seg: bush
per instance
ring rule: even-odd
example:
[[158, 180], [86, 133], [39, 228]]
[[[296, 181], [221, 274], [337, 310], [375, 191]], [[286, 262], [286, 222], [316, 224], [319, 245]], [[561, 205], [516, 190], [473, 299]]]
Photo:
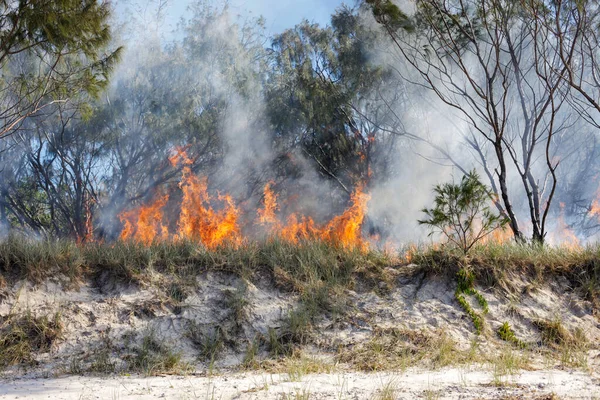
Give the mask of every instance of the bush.
[[493, 195], [489, 188], [481, 182], [477, 173], [473, 170], [463, 177], [459, 184], [449, 183], [435, 186], [434, 191], [435, 195], [434, 207], [430, 209], [425, 208], [421, 211], [426, 214], [427, 218], [419, 220], [419, 224], [427, 225], [432, 228], [430, 236], [436, 233], [441, 233], [447, 238], [449, 242], [454, 244], [466, 254], [475, 244], [495, 230], [507, 224], [507, 219], [495, 214], [489, 207], [489, 203], [493, 201]]

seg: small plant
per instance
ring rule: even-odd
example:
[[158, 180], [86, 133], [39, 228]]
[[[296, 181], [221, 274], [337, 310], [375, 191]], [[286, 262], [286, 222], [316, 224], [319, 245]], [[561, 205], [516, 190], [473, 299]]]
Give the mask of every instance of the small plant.
[[[455, 292], [455, 297], [458, 303], [469, 316], [473, 323], [477, 334], [479, 334], [483, 331], [484, 325], [484, 320], [483, 316], [489, 312], [487, 301], [474, 287], [474, 275], [468, 268], [461, 268], [457, 274], [457, 288]], [[474, 310], [466, 299], [465, 295], [471, 295], [475, 297], [479, 305], [482, 307], [483, 315], [478, 313]]]
[[382, 386], [372, 398], [375, 400], [394, 400], [396, 397], [396, 393], [398, 390], [398, 384], [392, 379], [387, 382], [382, 385]]
[[249, 342], [249, 343], [245, 353], [243, 361], [242, 366], [247, 369], [255, 368], [258, 364], [256, 359], [258, 355], [260, 340], [260, 336]]
[[128, 366], [130, 371], [142, 372], [148, 375], [152, 375], [163, 372], [168, 372], [185, 370], [187, 366], [181, 362], [181, 353], [175, 352], [155, 336], [154, 332], [151, 331], [143, 336], [141, 345], [133, 349], [135, 354], [131, 359]]
[[190, 340], [199, 353], [198, 356], [203, 361], [210, 361], [212, 364], [216, 359], [218, 355], [224, 348], [224, 334], [222, 328], [219, 326], [212, 327], [208, 329], [203, 329], [194, 322], [190, 322], [187, 329], [186, 335]]
[[103, 332], [101, 335], [101, 344], [92, 354], [92, 362], [90, 366], [89, 370], [93, 372], [104, 373], [111, 373], [115, 372], [116, 368], [116, 364], [111, 360], [111, 354], [114, 347], [112, 342], [107, 332]]
[[436, 185], [434, 189], [435, 196], [434, 207], [430, 209], [426, 208], [422, 210], [426, 215], [426, 219], [418, 220], [419, 224], [431, 226], [430, 236], [436, 233], [441, 233], [452, 243], [460, 249], [466, 255], [475, 244], [497, 229], [502, 227], [507, 223], [507, 219], [495, 214], [488, 205], [494, 200], [494, 196], [490, 189], [481, 182], [478, 173], [474, 170], [462, 177], [460, 184], [448, 183], [441, 185]]
[[506, 320], [498, 329], [498, 333], [499, 337], [503, 340], [514, 344], [520, 348], [525, 348], [526, 346], [524, 342], [517, 338], [514, 332], [509, 323]]
[[228, 308], [231, 312], [231, 316], [237, 328], [240, 328], [247, 317], [247, 310], [249, 303], [245, 287], [244, 289], [234, 290], [228, 290], [224, 291], [225, 300], [224, 300], [226, 308]]
[[492, 360], [493, 376], [493, 380], [492, 384], [499, 387], [501, 386], [505, 386], [509, 383], [507, 378], [516, 374], [526, 366], [527, 358], [522, 356], [508, 348], [503, 350]]
[[553, 321], [539, 319], [533, 322], [534, 326], [535, 326], [540, 330], [542, 338], [542, 343], [548, 346], [558, 347], [571, 340], [571, 336], [568, 331], [562, 324], [559, 320], [551, 320]]

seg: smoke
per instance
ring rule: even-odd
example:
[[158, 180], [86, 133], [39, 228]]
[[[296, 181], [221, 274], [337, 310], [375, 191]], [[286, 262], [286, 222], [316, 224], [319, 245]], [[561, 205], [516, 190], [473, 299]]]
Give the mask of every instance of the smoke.
[[[356, 98], [350, 99], [362, 141], [374, 140], [372, 174], [356, 179], [351, 165], [337, 175], [319, 165], [315, 155], [303, 150], [305, 136], [312, 134], [291, 126], [291, 134], [278, 132], [272, 119], [273, 104], [269, 102], [268, 80], [281, 71], [274, 69], [271, 29], [293, 19], [270, 22], [248, 17], [239, 2], [227, 3], [204, 1], [174, 2], [156, 0], [148, 2], [118, 1], [114, 23], [115, 43], [126, 47], [109, 89], [95, 108], [92, 118], [80, 121], [82, 131], [89, 132], [90, 142], [101, 149], [94, 154], [98, 159], [88, 170], [96, 201], [95, 216], [106, 237], [115, 238], [123, 228], [118, 213], [169, 195], [163, 211], [171, 217], [165, 229], [174, 230], [182, 196], [179, 184], [182, 166], [168, 163], [175, 149], [185, 148], [190, 156], [193, 174], [207, 178], [210, 193], [218, 200], [220, 194], [230, 193], [244, 213], [241, 223], [251, 225], [257, 209], [262, 206], [264, 185], [273, 180], [281, 220], [292, 214], [307, 215], [322, 225], [344, 210], [354, 189], [348, 182], [364, 186], [371, 196], [364, 232], [398, 244], [426, 240], [428, 231], [418, 224], [422, 208], [432, 205], [434, 185], [461, 178], [463, 172], [476, 168], [485, 181], [497, 185], [498, 166], [493, 149], [474, 129], [469, 117], [444, 102], [423, 84], [422, 78], [405, 60], [365, 7], [357, 12], [369, 43], [365, 49], [369, 68], [381, 67], [385, 72], [371, 90], [360, 91]], [[600, 174], [598, 134], [566, 105], [556, 117], [557, 132], [552, 143], [552, 158], [561, 162], [556, 193], [548, 230], [560, 232], [549, 240], [562, 242], [573, 231], [581, 237], [593, 237], [600, 229], [600, 220], [590, 213]], [[507, 185], [522, 229], [528, 234], [529, 209], [520, 175], [514, 165], [509, 165]], [[509, 141], [516, 144], [525, 121], [516, 107], [516, 92], [509, 93]], [[535, 151], [532, 173], [545, 196], [550, 189], [542, 146]], [[448, 65], [459, 88], [468, 84], [455, 65]], [[464, 59], [477, 80], [483, 79], [475, 59]], [[291, 92], [294, 80], [286, 76], [280, 87]], [[414, 2], [408, 0], [399, 5], [407, 12], [414, 12]], [[253, 4], [257, 11], [274, 4], [266, 1]], [[178, 23], [173, 14], [182, 13], [183, 2], [189, 5]], [[468, 107], [467, 99], [453, 98], [459, 106]], [[332, 10], [337, 2], [328, 2], [326, 6], [312, 8]], [[303, 117], [292, 112], [291, 118], [304, 123]], [[531, 48], [525, 48], [524, 58], [530, 57]], [[12, 162], [21, 155], [11, 152]], [[308, 10], [306, 3], [293, 5]], [[271, 12], [285, 3], [279, 1]], [[291, 108], [284, 97], [282, 104]], [[351, 137], [356, 132], [342, 132]], [[327, 152], [327, 146], [316, 151]]]

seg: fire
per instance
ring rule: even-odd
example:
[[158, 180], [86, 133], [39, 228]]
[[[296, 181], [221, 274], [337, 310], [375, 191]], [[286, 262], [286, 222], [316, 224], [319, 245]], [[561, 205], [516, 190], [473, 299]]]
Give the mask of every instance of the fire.
[[564, 217], [564, 213], [565, 203], [559, 203], [560, 207], [560, 213], [557, 226], [555, 230], [555, 234], [552, 235], [553, 242], [558, 243], [565, 247], [569, 249], [577, 249], [581, 247], [580, 242], [576, 234], [566, 222]]
[[179, 185], [182, 191], [183, 195], [176, 239], [198, 240], [208, 247], [213, 248], [225, 243], [240, 244], [242, 240], [238, 223], [239, 211], [235, 205], [232, 198], [228, 195], [223, 196], [219, 195], [218, 200], [224, 203], [224, 208], [218, 211], [214, 210], [211, 205], [212, 199], [208, 192], [207, 179], [194, 175], [191, 169], [192, 162], [184, 151], [180, 149], [170, 160], [173, 166], [183, 162], [182, 178]]
[[411, 263], [417, 251], [418, 250], [416, 245], [412, 244], [410, 244], [404, 255], [405, 262], [409, 264]]
[[277, 199], [276, 195], [271, 188], [274, 182], [270, 181], [265, 185], [264, 192], [264, 208], [258, 210], [258, 216], [260, 225], [275, 225], [278, 221], [275, 213], [278, 209]]
[[[149, 204], [122, 213], [118, 216], [124, 226], [120, 236], [121, 240], [133, 240], [146, 244], [167, 240], [188, 240], [200, 242], [210, 249], [226, 243], [240, 245], [245, 241], [240, 224], [240, 211], [231, 196], [218, 194], [215, 199], [208, 193], [208, 182], [206, 178], [195, 175], [192, 170], [193, 160], [189, 158], [184, 148], [178, 148], [169, 160], [173, 167], [182, 165], [182, 174], [179, 184], [182, 195], [176, 232], [169, 232], [168, 226], [163, 223], [163, 210], [170, 199], [168, 195], [160, 196]], [[278, 216], [279, 207], [276, 195], [272, 188], [275, 182], [268, 182], [264, 187], [263, 206], [257, 210], [256, 223], [266, 229], [269, 235], [294, 243], [304, 240], [319, 239], [343, 248], [368, 250], [368, 242], [363, 239], [362, 228], [370, 196], [363, 192], [361, 185], [352, 192], [350, 206], [342, 213], [326, 223], [319, 225], [311, 217], [295, 214], [291, 214], [283, 220]], [[219, 204], [219, 208], [214, 208], [215, 203]]]
[[345, 248], [358, 248], [362, 250], [367, 250], [368, 246], [367, 242], [363, 240], [361, 231], [367, 208], [368, 201], [370, 200], [370, 195], [364, 193], [361, 186], [357, 186], [351, 196], [351, 205], [343, 214], [332, 219], [325, 227], [320, 236], [323, 240], [338, 244]]
[[323, 226], [319, 227], [311, 217], [292, 214], [288, 217], [284, 225], [276, 216], [277, 204], [277, 198], [271, 189], [271, 183], [267, 183], [264, 190], [264, 208], [258, 210], [258, 219], [261, 224], [268, 226], [271, 235], [293, 243], [297, 243], [302, 240], [319, 239], [346, 248], [358, 248], [362, 250], [368, 250], [368, 243], [362, 237], [362, 227], [367, 209], [367, 204], [370, 199], [369, 195], [363, 192], [362, 187], [357, 187], [351, 196], [351, 205], [340, 215], [335, 217]]
[[161, 195], [149, 205], [140, 207], [136, 209], [124, 212], [119, 215], [120, 220], [124, 226], [120, 236], [121, 240], [134, 240], [146, 244], [150, 244], [155, 241], [160, 240], [165, 240], [168, 236], [168, 229], [163, 223], [163, 208], [168, 201], [169, 195]]
[[480, 244], [487, 244], [491, 243], [498, 244], [502, 244], [509, 243], [513, 238], [513, 234], [510, 228], [506, 227], [496, 229], [486, 236], [481, 239]]

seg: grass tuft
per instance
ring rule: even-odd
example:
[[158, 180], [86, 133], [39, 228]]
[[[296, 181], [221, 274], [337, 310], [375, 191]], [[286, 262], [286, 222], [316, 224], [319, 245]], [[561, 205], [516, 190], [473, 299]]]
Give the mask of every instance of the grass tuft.
[[28, 312], [22, 316], [10, 315], [4, 318], [0, 317], [0, 368], [27, 363], [35, 363], [35, 354], [44, 353], [50, 351], [56, 342], [61, 339], [63, 332], [63, 326], [59, 312], [51, 317], [45, 316], [37, 317]]
[[147, 375], [155, 375], [161, 373], [180, 373], [187, 370], [189, 366], [182, 362], [182, 354], [174, 351], [161, 340], [157, 338], [153, 331], [149, 331], [142, 337], [141, 344], [133, 348], [133, 356], [128, 358], [128, 363], [127, 367], [129, 371], [143, 373]]

